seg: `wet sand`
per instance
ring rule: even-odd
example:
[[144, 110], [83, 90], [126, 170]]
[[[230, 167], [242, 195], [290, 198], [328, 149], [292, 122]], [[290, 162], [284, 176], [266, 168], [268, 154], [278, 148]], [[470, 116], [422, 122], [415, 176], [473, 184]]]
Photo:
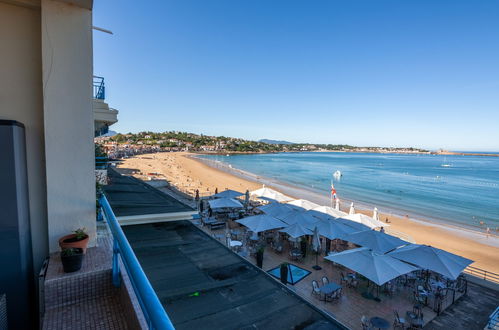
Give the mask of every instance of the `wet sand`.
[[[159, 179], [164, 179], [179, 190], [193, 195], [198, 188], [201, 196], [212, 195], [217, 187], [219, 192], [228, 189], [236, 190], [244, 193], [247, 189], [251, 191], [260, 188], [265, 180], [257, 176], [250, 177], [241, 171], [221, 168], [215, 168], [195, 158], [190, 153], [179, 152], [175, 153], [162, 153], [146, 154], [126, 159], [118, 167], [123, 173], [130, 173], [133, 169], [136, 177], [145, 180], [152, 178]], [[428, 244], [476, 261], [472, 266], [484, 269], [492, 272], [499, 273], [499, 239], [494, 236], [487, 236], [482, 233], [469, 231], [455, 227], [427, 221], [419, 221], [381, 213], [380, 218], [383, 222], [388, 217], [390, 224], [387, 231], [395, 231], [409, 235], [419, 244]], [[309, 194], [301, 190], [289, 186], [267, 184], [271, 187], [295, 198], [308, 198], [314, 201]], [[371, 211], [357, 210], [357, 212], [372, 215]], [[347, 204], [342, 209], [346, 211]]]

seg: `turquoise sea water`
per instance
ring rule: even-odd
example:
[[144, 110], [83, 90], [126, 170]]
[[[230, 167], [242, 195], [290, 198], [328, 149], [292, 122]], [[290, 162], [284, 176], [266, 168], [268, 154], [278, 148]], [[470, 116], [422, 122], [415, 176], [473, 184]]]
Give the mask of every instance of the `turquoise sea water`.
[[[340, 199], [356, 201], [370, 207], [376, 206], [386, 212], [436, 220], [442, 220], [459, 225], [480, 227], [480, 221], [484, 222], [482, 229], [488, 226], [492, 229], [499, 227], [499, 157], [466, 156], [414, 155], [359, 153], [281, 153], [277, 154], [263, 154], [220, 156], [202, 156], [229, 164], [233, 167], [261, 176], [317, 192], [328, 197], [332, 179]], [[341, 171], [343, 175], [340, 180], [334, 180], [332, 174], [337, 170]], [[451, 166], [443, 167], [444, 163]]]

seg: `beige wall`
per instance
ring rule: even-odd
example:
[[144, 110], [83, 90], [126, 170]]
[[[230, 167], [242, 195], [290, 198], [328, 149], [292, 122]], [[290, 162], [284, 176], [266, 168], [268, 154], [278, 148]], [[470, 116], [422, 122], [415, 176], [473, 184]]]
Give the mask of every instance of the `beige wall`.
[[44, 132], [42, 93], [40, 10], [33, 6], [18, 6], [0, 2], [0, 118], [15, 120], [23, 123], [26, 128], [27, 158], [29, 193], [30, 217], [32, 232], [32, 242], [34, 254], [34, 268], [37, 272], [48, 252], [45, 165]]
[[78, 228], [85, 227], [91, 238], [90, 246], [94, 244], [96, 228], [95, 215], [95, 185], [94, 164], [92, 92], [93, 61], [92, 36], [92, 12], [87, 9], [51, 0], [42, 0], [42, 39], [43, 83], [46, 170], [47, 186], [48, 234], [50, 251], [58, 251], [58, 238]]

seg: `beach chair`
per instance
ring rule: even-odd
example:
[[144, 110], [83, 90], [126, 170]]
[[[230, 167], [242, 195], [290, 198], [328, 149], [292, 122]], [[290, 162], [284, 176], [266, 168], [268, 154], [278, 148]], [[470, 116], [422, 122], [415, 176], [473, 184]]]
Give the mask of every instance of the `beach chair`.
[[329, 284], [329, 281], [327, 277], [325, 276], [323, 276], [321, 280], [322, 280], [323, 285], [325, 285]]
[[318, 282], [314, 280], [312, 280], [312, 294], [319, 297], [321, 296], [321, 292], [319, 288]]

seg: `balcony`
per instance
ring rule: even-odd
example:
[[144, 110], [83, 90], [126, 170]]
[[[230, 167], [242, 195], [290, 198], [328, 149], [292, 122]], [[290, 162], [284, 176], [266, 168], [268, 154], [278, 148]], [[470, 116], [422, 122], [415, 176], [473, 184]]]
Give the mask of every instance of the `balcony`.
[[93, 76], [93, 101], [94, 123], [94, 136], [99, 136], [105, 134], [109, 131], [109, 127], [118, 121], [117, 117], [118, 115], [118, 110], [109, 107], [109, 105], [105, 102], [106, 90], [104, 78], [97, 76]]

